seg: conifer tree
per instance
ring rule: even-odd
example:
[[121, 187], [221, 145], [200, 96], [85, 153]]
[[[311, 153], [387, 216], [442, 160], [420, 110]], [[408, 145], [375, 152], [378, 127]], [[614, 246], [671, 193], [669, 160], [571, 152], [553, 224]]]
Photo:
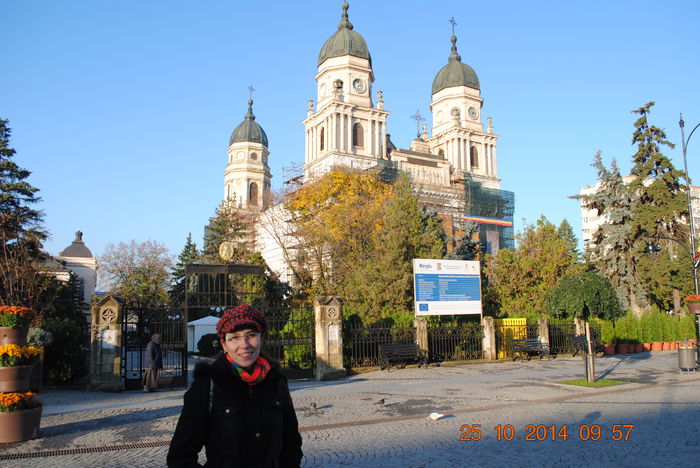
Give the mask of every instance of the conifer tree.
[[231, 242], [234, 246], [233, 257], [229, 262], [234, 263], [247, 263], [252, 255], [253, 233], [253, 214], [245, 211], [236, 206], [235, 200], [223, 200], [217, 208], [213, 217], [209, 219], [209, 224], [205, 227], [204, 246], [201, 257], [203, 261], [210, 263], [220, 263], [219, 248], [222, 242]]
[[47, 237], [42, 225], [43, 213], [32, 207], [41, 200], [37, 195], [38, 189], [27, 182], [30, 171], [20, 168], [12, 159], [16, 152], [9, 145], [11, 131], [7, 120], [0, 119], [0, 268], [0, 304], [30, 306], [34, 306], [41, 289], [41, 280], [37, 262], [41, 256], [42, 241]]
[[[664, 310], [681, 308], [681, 290], [685, 292], [689, 290], [690, 259], [684, 249], [676, 243], [687, 243], [689, 227], [680, 220], [688, 218], [687, 201], [685, 195], [685, 188], [680, 179], [687, 178], [683, 171], [677, 170], [666, 156], [662, 152], [663, 147], [674, 148], [673, 144], [667, 140], [664, 131], [649, 123], [648, 115], [655, 102], [650, 102], [633, 112], [639, 116], [635, 123], [632, 142], [637, 145], [637, 152], [632, 156], [633, 167], [630, 173], [635, 176], [629, 187], [640, 197], [634, 211], [633, 237], [639, 254], [638, 271], [640, 281], [646, 284], [652, 301]], [[641, 255], [650, 235], [658, 237], [657, 241], [664, 249], [663, 253], [653, 258]], [[676, 242], [665, 238], [673, 238]]]
[[188, 233], [185, 245], [179, 255], [178, 255], [176, 263], [172, 271], [171, 275], [173, 286], [170, 292], [171, 302], [177, 305], [182, 303], [185, 298], [185, 266], [197, 262], [200, 256], [200, 253], [197, 248], [196, 244], [192, 239], [191, 233]]

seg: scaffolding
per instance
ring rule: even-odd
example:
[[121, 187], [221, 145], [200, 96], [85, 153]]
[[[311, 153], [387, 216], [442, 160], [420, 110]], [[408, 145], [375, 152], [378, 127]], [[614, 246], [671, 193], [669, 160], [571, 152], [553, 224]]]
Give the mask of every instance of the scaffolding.
[[503, 248], [513, 250], [515, 246], [514, 237], [513, 218], [515, 206], [515, 197], [513, 192], [483, 187], [481, 183], [473, 180], [469, 173], [464, 173], [464, 221], [477, 223], [479, 227], [479, 236], [482, 247], [486, 252], [493, 253]]

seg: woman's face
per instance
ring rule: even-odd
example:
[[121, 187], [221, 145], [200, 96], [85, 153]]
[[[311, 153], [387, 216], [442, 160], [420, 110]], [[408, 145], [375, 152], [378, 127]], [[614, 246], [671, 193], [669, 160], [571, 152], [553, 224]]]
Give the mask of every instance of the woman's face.
[[262, 338], [261, 333], [251, 329], [244, 329], [231, 333], [227, 333], [224, 340], [221, 341], [222, 347], [231, 360], [246, 370], [251, 370], [260, 353], [262, 345]]

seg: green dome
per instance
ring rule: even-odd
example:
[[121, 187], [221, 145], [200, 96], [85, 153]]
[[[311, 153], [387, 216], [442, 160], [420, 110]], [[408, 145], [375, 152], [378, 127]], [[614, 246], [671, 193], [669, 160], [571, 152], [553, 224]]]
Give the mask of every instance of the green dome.
[[353, 30], [353, 25], [349, 22], [347, 11], [349, 6], [347, 2], [343, 2], [342, 6], [343, 10], [341, 21], [338, 26], [338, 30], [324, 44], [319, 54], [318, 61], [319, 66], [327, 59], [334, 57], [349, 55], [369, 60], [371, 67], [371, 57], [365, 39], [358, 33]]
[[461, 62], [461, 57], [457, 52], [456, 43], [457, 39], [454, 35], [451, 37], [452, 45], [452, 50], [448, 60], [448, 64], [443, 67], [437, 74], [432, 85], [432, 95], [446, 88], [458, 86], [466, 86], [475, 89], [480, 90], [480, 86], [478, 77], [475, 71], [469, 66]]
[[255, 142], [263, 144], [266, 147], [268, 147], [268, 139], [263, 129], [255, 120], [252, 109], [253, 102], [251, 98], [248, 102], [249, 107], [248, 112], [245, 116], [244, 121], [235, 128], [231, 136], [229, 145], [239, 142]]

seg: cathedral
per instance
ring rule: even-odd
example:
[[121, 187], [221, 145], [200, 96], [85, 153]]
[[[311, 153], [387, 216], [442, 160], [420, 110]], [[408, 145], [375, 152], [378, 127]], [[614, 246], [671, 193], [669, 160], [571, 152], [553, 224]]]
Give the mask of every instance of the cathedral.
[[[432, 116], [430, 134], [425, 123], [407, 149], [399, 149], [393, 144], [387, 131], [389, 111], [385, 109], [381, 90], [373, 91], [374, 77], [370, 52], [364, 37], [355, 30], [348, 16], [348, 3], [344, 1], [338, 30], [321, 46], [318, 58], [316, 102], [309, 100], [303, 124], [305, 128], [305, 152], [303, 173], [284, 182], [307, 183], [335, 168], [348, 168], [359, 171], [404, 172], [409, 174], [418, 191], [421, 204], [441, 215], [448, 238], [454, 239], [463, 233], [465, 223], [478, 223], [481, 246], [491, 253], [501, 248], [513, 248], [513, 224], [514, 194], [501, 190], [497, 167], [497, 140], [490, 117], [486, 119], [486, 131], [481, 112], [483, 104], [478, 76], [470, 66], [462, 62], [454, 32], [450, 39], [451, 47], [447, 62], [436, 74], [432, 84], [430, 109]], [[272, 269], [288, 280], [281, 245], [285, 240], [278, 230], [270, 229], [270, 224], [283, 223], [286, 218], [280, 205], [270, 204], [271, 173], [268, 163], [268, 136], [255, 118], [251, 98], [244, 120], [232, 132], [224, 178], [224, 198], [235, 201], [243, 208], [260, 210], [256, 245]]]

